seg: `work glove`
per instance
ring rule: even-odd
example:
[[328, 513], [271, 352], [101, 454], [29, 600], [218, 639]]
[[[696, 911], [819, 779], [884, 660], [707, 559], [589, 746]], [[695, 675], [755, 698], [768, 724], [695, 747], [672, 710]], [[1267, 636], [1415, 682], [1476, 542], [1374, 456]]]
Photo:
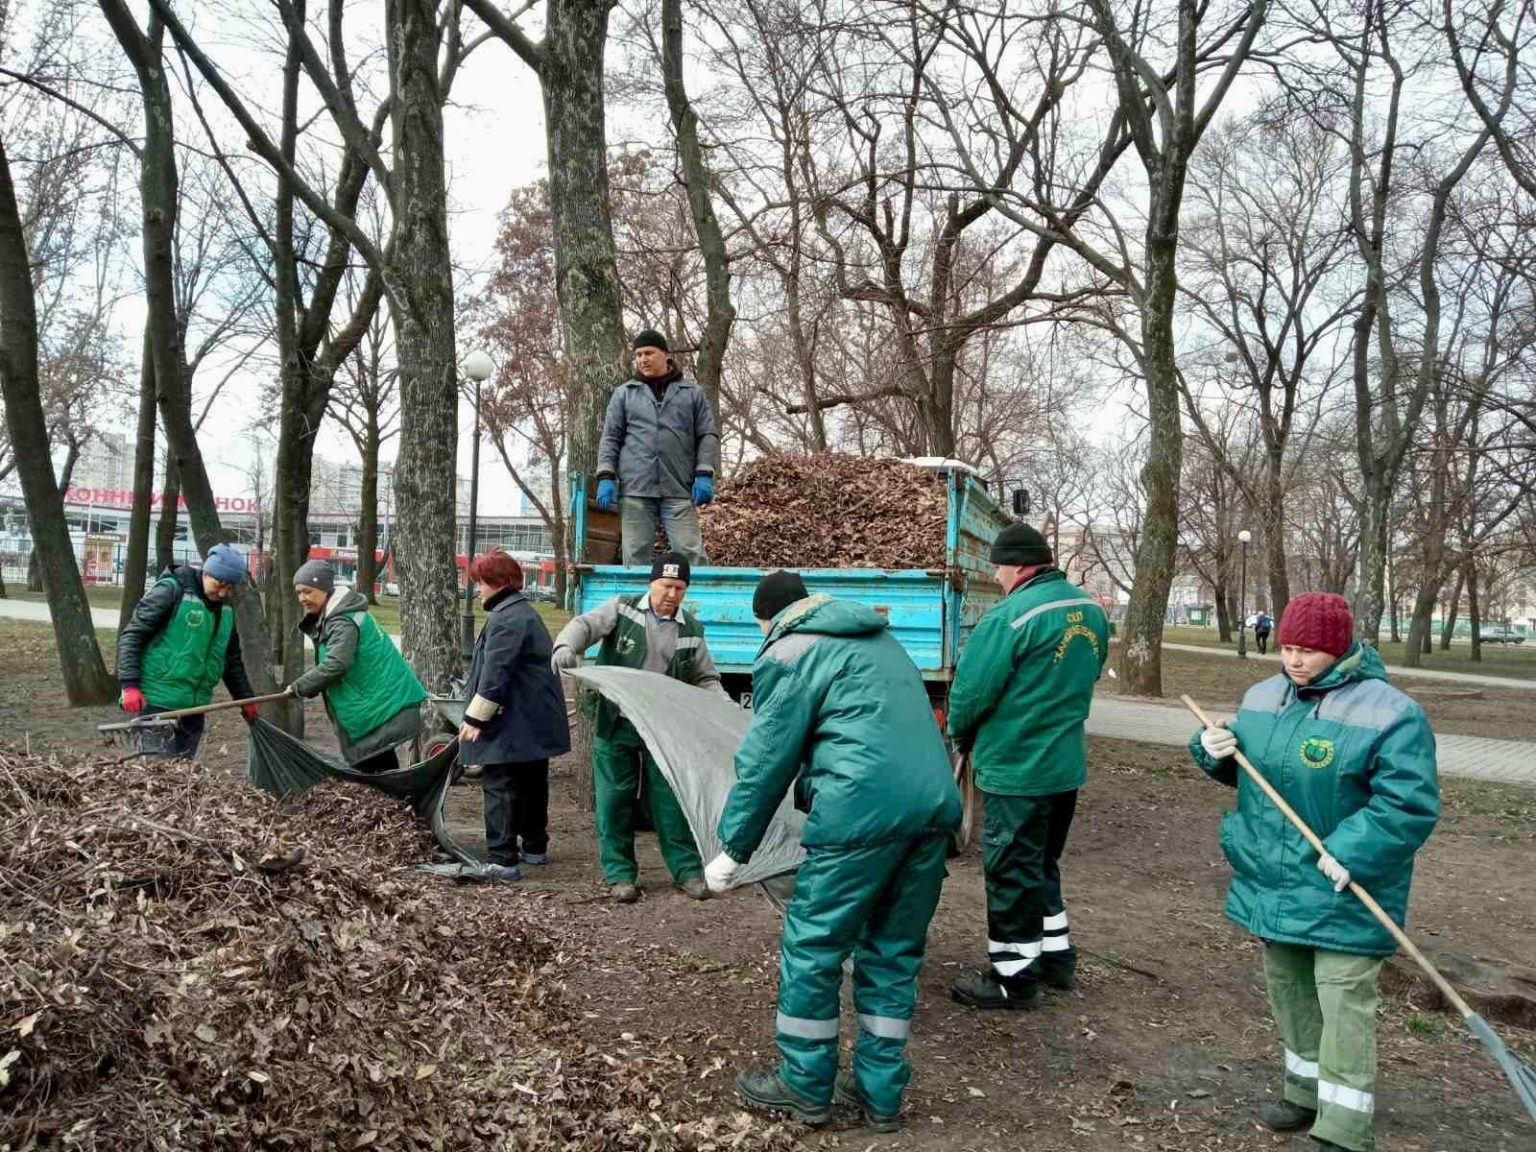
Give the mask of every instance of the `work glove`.
[[124, 711], [134, 714], [140, 714], [146, 706], [146, 700], [139, 687], [124, 687], [120, 696], [120, 706]]
[[722, 852], [707, 865], [705, 871], [706, 886], [713, 892], [723, 892], [730, 888], [741, 865], [727, 854]]
[[551, 661], [551, 667], [558, 674], [580, 667], [582, 660], [581, 654], [575, 651], [568, 646], [555, 647]]
[[610, 478], [604, 478], [599, 481], [597, 490], [596, 501], [598, 508], [603, 511], [612, 511], [618, 499], [618, 489], [615, 481]]
[[1200, 734], [1200, 742], [1204, 752], [1214, 760], [1222, 760], [1232, 757], [1237, 750], [1237, 739], [1224, 722], [1217, 725], [1204, 728]]
[[248, 724], [253, 723], [259, 718], [259, 707], [254, 704], [249, 704], [242, 707], [240, 710], [243, 717]]
[[714, 495], [714, 487], [712, 478], [708, 475], [700, 474], [695, 477], [692, 487], [692, 502], [697, 506], [704, 506], [712, 502]]
[[1319, 856], [1317, 867], [1333, 885], [1336, 892], [1343, 892], [1351, 884], [1351, 874], [1336, 858], [1325, 852]]

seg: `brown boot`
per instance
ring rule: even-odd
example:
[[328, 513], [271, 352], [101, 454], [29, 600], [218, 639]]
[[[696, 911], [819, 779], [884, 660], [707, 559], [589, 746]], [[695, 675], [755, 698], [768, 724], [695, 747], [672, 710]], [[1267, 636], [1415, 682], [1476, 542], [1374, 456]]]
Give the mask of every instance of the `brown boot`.
[[609, 892], [614, 901], [621, 904], [634, 904], [640, 899], [640, 890], [634, 882], [621, 882], [610, 885]]

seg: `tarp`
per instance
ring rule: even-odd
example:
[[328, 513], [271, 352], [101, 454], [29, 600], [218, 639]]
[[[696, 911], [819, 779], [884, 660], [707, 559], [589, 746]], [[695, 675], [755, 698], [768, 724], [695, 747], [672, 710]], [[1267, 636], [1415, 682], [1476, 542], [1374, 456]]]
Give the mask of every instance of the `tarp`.
[[[582, 667], [568, 673], [613, 702], [637, 730], [677, 797], [705, 862], [723, 850], [715, 829], [735, 778], [733, 757], [750, 723], [752, 714], [717, 694], [659, 674], [618, 667]], [[796, 871], [805, 857], [799, 835], [805, 819], [787, 795], [778, 807], [759, 848], [737, 874], [737, 885], [762, 881]]]
[[339, 779], [368, 785], [409, 803], [419, 816], [429, 822], [437, 842], [453, 858], [465, 864], [478, 865], [476, 858], [453, 839], [447, 828], [443, 812], [448, 789], [459, 774], [457, 739], [451, 742], [435, 756], [419, 763], [380, 773], [361, 772], [321, 754], [311, 746], [261, 718], [248, 725], [246, 781], [280, 798], [291, 796], [326, 779]]

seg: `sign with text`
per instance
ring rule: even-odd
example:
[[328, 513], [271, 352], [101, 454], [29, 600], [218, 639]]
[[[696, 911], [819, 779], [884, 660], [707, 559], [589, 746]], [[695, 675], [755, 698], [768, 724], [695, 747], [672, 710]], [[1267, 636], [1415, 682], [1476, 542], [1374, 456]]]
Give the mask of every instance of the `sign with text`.
[[[134, 498], [133, 490], [70, 486], [65, 490], [64, 504], [100, 507], [131, 508]], [[253, 497], [239, 497], [215, 496], [215, 505], [218, 510], [236, 513], [256, 513], [260, 511], [260, 501]], [[150, 498], [151, 508], [158, 509], [165, 503], [164, 492], [153, 492]], [[179, 497], [177, 503], [179, 510], [186, 507], [185, 499]]]

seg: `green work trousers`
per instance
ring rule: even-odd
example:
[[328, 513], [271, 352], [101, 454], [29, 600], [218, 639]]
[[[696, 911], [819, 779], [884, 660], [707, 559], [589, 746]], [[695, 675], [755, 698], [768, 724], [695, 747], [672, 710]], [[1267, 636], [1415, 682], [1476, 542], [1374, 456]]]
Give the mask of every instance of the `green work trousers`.
[[1059, 859], [1065, 847], [1075, 811], [1077, 790], [1038, 796], [984, 794], [983, 861], [988, 917], [988, 957], [994, 977], [1014, 989], [1035, 982], [1043, 965], [1071, 972], [1076, 967], [1062, 897]]
[[621, 718], [608, 738], [594, 738], [595, 819], [602, 871], [607, 884], [635, 883], [638, 873], [634, 844], [641, 775], [644, 771], [651, 812], [661, 854], [674, 879], [679, 883], [703, 875], [703, 865], [690, 827], [670, 787], [633, 726]]
[[853, 956], [853, 998], [860, 1019], [852, 1066], [861, 1097], [872, 1113], [895, 1116], [911, 1072], [905, 1053], [928, 930], [946, 873], [947, 836], [930, 835], [855, 848], [810, 850], [797, 875], [783, 930], [776, 1038], [782, 1057], [780, 1075], [796, 1092], [822, 1105], [832, 1098], [838, 1062], [839, 996], [844, 961]]
[[1269, 942], [1264, 957], [1268, 996], [1285, 1048], [1284, 1100], [1318, 1111], [1310, 1135], [1357, 1152], [1370, 1152], [1375, 1146], [1373, 1123], [1375, 1082], [1377, 1067], [1376, 1000], [1381, 958]]

